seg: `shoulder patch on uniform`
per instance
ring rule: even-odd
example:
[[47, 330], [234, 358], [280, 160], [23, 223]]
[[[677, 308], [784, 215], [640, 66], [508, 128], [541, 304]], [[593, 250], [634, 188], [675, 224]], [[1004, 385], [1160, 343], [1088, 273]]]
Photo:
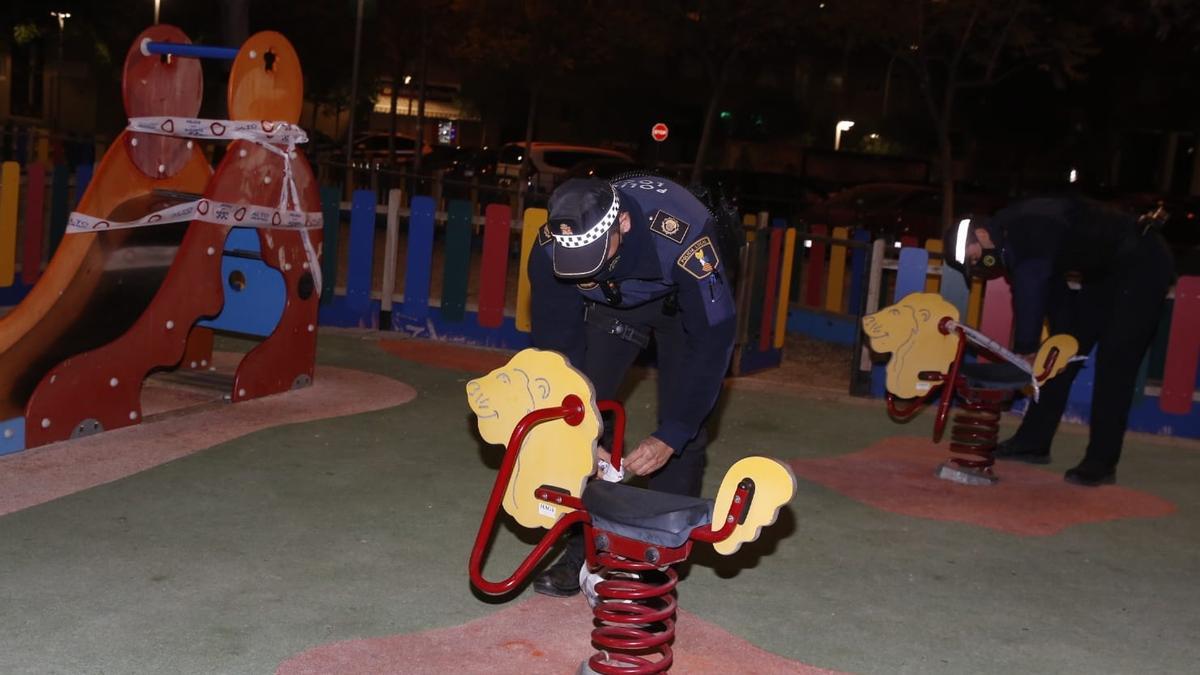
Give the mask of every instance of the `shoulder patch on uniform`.
[[664, 211], [658, 210], [651, 221], [650, 228], [652, 231], [677, 243], [683, 242], [690, 227], [688, 223]]
[[697, 279], [704, 279], [713, 273], [720, 264], [719, 258], [715, 247], [709, 236], [703, 236], [691, 244], [680, 256], [677, 261], [677, 265], [685, 270]]
[[553, 238], [550, 232], [549, 223], [545, 223], [538, 231], [538, 238], [537, 240], [539, 245], [543, 246], [550, 242]]

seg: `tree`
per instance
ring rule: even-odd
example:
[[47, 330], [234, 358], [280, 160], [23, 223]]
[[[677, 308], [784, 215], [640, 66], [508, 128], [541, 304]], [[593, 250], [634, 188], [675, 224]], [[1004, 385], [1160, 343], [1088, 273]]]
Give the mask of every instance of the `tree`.
[[[554, 0], [456, 0], [454, 6], [465, 26], [455, 56], [474, 72], [468, 79], [483, 79], [525, 87], [527, 91], [527, 109], [524, 139], [528, 145], [534, 138], [540, 98], [551, 87], [569, 89], [573, 78], [582, 65], [612, 63], [622, 46], [611, 38], [612, 14], [597, 3], [565, 3]], [[529, 153], [525, 153], [521, 183], [529, 168]]]
[[961, 99], [968, 92], [981, 91], [1028, 69], [1040, 70], [1060, 84], [1083, 77], [1082, 65], [1095, 53], [1091, 28], [1071, 13], [1080, 9], [1070, 3], [1050, 0], [858, 0], [851, 2], [829, 2], [822, 22], [836, 35], [855, 34], [857, 43], [907, 67], [915, 80], [935, 135], [943, 195], [943, 226], [949, 226], [954, 216], [954, 178], [952, 133]]
[[[764, 0], [743, 0], [737, 3], [721, 0], [685, 0], [675, 4], [675, 19], [685, 38], [685, 49], [680, 52], [683, 58], [699, 58], [709, 86], [702, 129], [691, 173], [691, 183], [698, 183], [703, 172], [718, 110], [732, 78], [748, 57], [775, 47], [793, 35], [805, 12], [805, 7], [799, 3]], [[752, 74], [747, 70], [742, 70], [743, 75]]]

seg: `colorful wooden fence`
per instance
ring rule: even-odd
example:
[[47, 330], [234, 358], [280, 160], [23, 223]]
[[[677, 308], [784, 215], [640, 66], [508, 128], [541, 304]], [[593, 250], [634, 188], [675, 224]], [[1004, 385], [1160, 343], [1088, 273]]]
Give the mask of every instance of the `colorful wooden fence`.
[[0, 162], [0, 306], [10, 306], [18, 303], [35, 283], [62, 237], [69, 213], [91, 180], [92, 164], [83, 164], [75, 167], [73, 172], [65, 165], [49, 165], [34, 161], [23, 167], [16, 161]]
[[[338, 204], [332, 191], [324, 193], [323, 211], [339, 215], [326, 219], [323, 302], [320, 321], [325, 325], [392, 330], [413, 336], [518, 350], [530, 344], [529, 282], [524, 271], [539, 228], [546, 220], [546, 210], [530, 207], [516, 220], [509, 205], [490, 204], [477, 216], [471, 203], [452, 199], [443, 210], [429, 196], [414, 196], [406, 206], [399, 191], [392, 191], [382, 205], [373, 190], [356, 190], [349, 203]], [[739, 334], [733, 372], [740, 373], [776, 366], [781, 362], [797, 236], [784, 220], [767, 220], [752, 219], [754, 229], [744, 250], [738, 287]], [[338, 253], [343, 242], [349, 247], [344, 258]], [[348, 226], [343, 229], [342, 214], [349, 214]], [[383, 269], [377, 280], [375, 268]]]
[[[357, 190], [349, 203], [339, 203], [336, 188], [322, 190], [325, 225], [321, 319], [326, 325], [355, 326], [401, 331], [409, 335], [515, 349], [529, 345], [529, 284], [523, 272], [545, 210], [527, 208], [517, 221], [509, 206], [492, 204], [481, 214], [466, 200], [451, 200], [443, 212], [431, 197], [417, 195], [405, 206], [397, 189], [382, 198], [369, 190]], [[896, 249], [859, 231], [815, 225], [802, 230], [764, 213], [743, 216], [749, 239], [743, 250], [737, 294], [739, 327], [733, 372], [744, 373], [779, 364], [788, 331], [859, 345], [858, 317], [913, 290], [940, 291], [975, 326], [1006, 344], [1011, 332], [1011, 295], [1003, 279], [967, 287], [960, 275], [940, 265], [940, 241]], [[0, 305], [15, 305], [32, 287], [63, 236], [68, 214], [91, 179], [91, 163], [71, 167], [35, 160], [54, 157], [47, 146], [39, 151], [36, 136], [32, 145], [15, 148], [36, 161], [0, 163]], [[1179, 281], [1144, 369], [1143, 385], [1131, 414], [1131, 429], [1200, 438], [1200, 413], [1195, 398], [1200, 349], [1200, 278], [1186, 277]], [[855, 392], [881, 391], [877, 370], [865, 350], [855, 349], [851, 388]], [[1076, 380], [1067, 415], [1086, 422], [1092, 376], [1087, 368]]]

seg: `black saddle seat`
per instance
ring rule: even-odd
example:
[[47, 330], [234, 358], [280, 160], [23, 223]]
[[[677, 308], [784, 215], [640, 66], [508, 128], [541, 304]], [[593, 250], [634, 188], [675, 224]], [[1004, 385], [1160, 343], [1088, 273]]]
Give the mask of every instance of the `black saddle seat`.
[[594, 480], [585, 487], [582, 498], [594, 526], [627, 538], [673, 549], [684, 544], [693, 529], [710, 524], [714, 504], [712, 500], [654, 491], [618, 483]]
[[1027, 373], [1011, 363], [1004, 362], [992, 363], [975, 362], [973, 363], [963, 363], [960, 368], [959, 374], [966, 379], [968, 386], [981, 389], [1006, 390], [1019, 390], [1029, 384], [1031, 379]]

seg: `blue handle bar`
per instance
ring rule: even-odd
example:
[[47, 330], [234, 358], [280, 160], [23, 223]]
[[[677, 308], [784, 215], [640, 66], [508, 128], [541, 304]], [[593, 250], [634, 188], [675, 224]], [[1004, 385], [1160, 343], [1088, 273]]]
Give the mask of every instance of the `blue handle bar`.
[[234, 60], [239, 50], [237, 48], [163, 42], [148, 41], [143, 43], [142, 48], [143, 53], [150, 54], [168, 54], [183, 57], [221, 59], [226, 60]]

